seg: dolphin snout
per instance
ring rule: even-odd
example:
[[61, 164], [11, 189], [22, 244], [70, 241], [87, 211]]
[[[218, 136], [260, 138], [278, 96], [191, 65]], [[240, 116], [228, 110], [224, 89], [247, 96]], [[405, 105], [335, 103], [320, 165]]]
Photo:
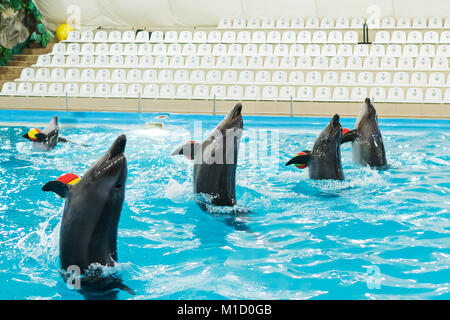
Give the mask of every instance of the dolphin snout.
[[337, 114], [335, 114], [332, 119], [333, 126], [334, 124], [335, 126], [339, 124], [340, 116]]
[[111, 147], [110, 150], [110, 159], [115, 157], [123, 153], [125, 149], [126, 143], [126, 136], [125, 134], [121, 134], [115, 141]]
[[232, 110], [232, 114], [233, 118], [240, 116], [242, 111], [242, 105], [241, 103], [237, 103], [233, 108]]

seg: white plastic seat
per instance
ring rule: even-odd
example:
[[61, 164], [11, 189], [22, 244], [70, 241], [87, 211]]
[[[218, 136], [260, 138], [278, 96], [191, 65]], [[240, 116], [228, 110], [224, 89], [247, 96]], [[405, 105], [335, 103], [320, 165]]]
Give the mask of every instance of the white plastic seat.
[[146, 83], [151, 83], [156, 82], [158, 81], [158, 77], [157, 72], [156, 70], [149, 69], [144, 71], [142, 77], [142, 81]]
[[400, 70], [410, 70], [414, 68], [413, 63], [413, 58], [409, 57], [400, 57], [398, 60], [397, 65], [397, 69]]
[[317, 31], [313, 33], [312, 42], [313, 43], [322, 44], [327, 42], [327, 36], [325, 32], [323, 31]]
[[122, 67], [124, 64], [123, 56], [121, 55], [114, 55], [110, 57], [110, 62], [109, 66], [112, 67]]
[[210, 43], [220, 43], [222, 38], [222, 36], [220, 32], [218, 31], [212, 31], [208, 33], [208, 37], [207, 42]]
[[126, 81], [127, 76], [126, 72], [122, 69], [116, 69], [112, 71], [111, 76], [111, 81], [114, 82], [122, 82]]
[[272, 83], [277, 84], [286, 84], [286, 83], [288, 79], [287, 73], [284, 71], [275, 71], [272, 75]]
[[342, 44], [338, 46], [337, 53], [338, 56], [343, 56], [347, 57], [348, 56], [352, 56], [353, 54], [353, 46], [348, 44]]
[[18, 86], [17, 87], [17, 94], [26, 96], [31, 95], [32, 95], [33, 91], [33, 85], [29, 82], [20, 82]]
[[80, 41], [80, 36], [81, 38], [80, 32], [76, 31], [71, 31], [68, 35], [66, 41], [67, 42], [76, 42]]
[[355, 72], [350, 71], [346, 71], [346, 72], [341, 73], [340, 80], [340, 84], [345, 85], [355, 85], [356, 83], [356, 76]]
[[391, 76], [390, 72], [378, 72], [375, 77], [375, 85], [382, 86], [387, 86], [391, 84]]
[[360, 57], [358, 56], [347, 57], [347, 69], [361, 69], [362, 67], [362, 61]]
[[194, 87], [193, 96], [194, 99], [205, 99], [209, 98], [209, 87], [206, 85], [198, 85]]
[[425, 31], [422, 42], [425, 43], [434, 44], [439, 42], [439, 36], [438, 32], [434, 31], [427, 31], [426, 33]]
[[412, 28], [416, 29], [420, 29], [427, 28], [427, 19], [424, 17], [415, 17], [413, 20], [412, 24]]
[[360, 17], [356, 17], [351, 19], [350, 27], [356, 29], [361, 29], [363, 27], [364, 19]]
[[422, 39], [423, 37], [421, 32], [417, 31], [412, 31], [408, 33], [407, 41], [406, 42], [410, 44], [418, 44], [422, 43]]
[[192, 96], [192, 86], [188, 84], [185, 84], [178, 86], [176, 93], [176, 98], [191, 98]]
[[34, 80], [35, 76], [35, 70], [31, 68], [24, 68], [21, 72], [20, 80], [26, 81], [29, 80]]
[[420, 88], [410, 88], [407, 90], [406, 97], [406, 101], [409, 102], [423, 102], [423, 90]]
[[232, 20], [229, 18], [221, 18], [218, 24], [218, 28], [225, 28], [225, 29], [233, 27], [232, 26]]
[[131, 31], [126, 31], [122, 34], [122, 38], [121, 41], [127, 43], [135, 42], [135, 38], [136, 38], [135, 32]]
[[[125, 98], [127, 94], [127, 88], [125, 84], [123, 83], [115, 83], [117, 84], [113, 84], [110, 91], [110, 97], [117, 98]], [[95, 93], [94, 94], [95, 96]]]
[[343, 36], [342, 32], [333, 30], [335, 31], [328, 32], [328, 43], [339, 44], [343, 42]]
[[306, 46], [305, 55], [307, 56], [311, 56], [315, 57], [320, 55], [320, 45], [315, 44], [311, 44]]
[[190, 79], [189, 81], [193, 83], [201, 83], [205, 82], [205, 74], [203, 70], [193, 70], [190, 75]]
[[108, 55], [109, 53], [109, 48], [108, 44], [104, 43], [99, 43], [101, 44], [97, 44], [95, 48], [95, 55]]
[[416, 57], [419, 55], [419, 51], [417, 45], [409, 44], [407, 45], [405, 45], [403, 49], [403, 56], [406, 57]]
[[61, 66], [65, 65], [65, 59], [64, 55], [53, 55], [52, 59], [51, 60], [51, 66], [55, 67], [56, 66]]
[[291, 56], [285, 56], [281, 58], [279, 67], [283, 69], [291, 69], [295, 68], [295, 58]]
[[438, 29], [442, 28], [443, 24], [442, 18], [438, 17], [430, 17], [428, 21], [428, 28], [437, 29]]
[[285, 17], [280, 17], [276, 22], [276, 26], [274, 26], [278, 29], [285, 29], [289, 28], [289, 23], [290, 25], [289, 19]]
[[227, 95], [225, 86], [221, 85], [216, 85], [211, 87], [210, 94], [211, 98], [222, 99], [226, 98]]
[[330, 29], [334, 28], [335, 23], [333, 18], [329, 17], [325, 17], [327, 18], [323, 18], [320, 22], [320, 28], [325, 28]]
[[[50, 78], [52, 81], [63, 81], [65, 77], [65, 70], [61, 68], [54, 68], [56, 69], [52, 69], [51, 73]], [[75, 79], [75, 81], [79, 79], [80, 70], [78, 69], [72, 69], [67, 71], [69, 72], [67, 73], [72, 73], [69, 71], [73, 70], [77, 70], [78, 74], [78, 79]], [[33, 78], [34, 76], [34, 69], [33, 71]], [[21, 78], [22, 80], [22, 75]]]
[[116, 31], [111, 31], [108, 35], [108, 42], [111, 42], [116, 43], [121, 41], [122, 39], [122, 35], [120, 31], [114, 30]]
[[417, 70], [430, 70], [431, 68], [431, 62], [430, 58], [426, 57], [419, 57], [415, 59], [415, 64], [414, 68]]
[[238, 83], [241, 84], [250, 84], [254, 82], [254, 72], [252, 71], [247, 70], [239, 72], [239, 76]]
[[393, 88], [389, 88], [387, 99], [388, 102], [404, 102], [404, 92], [403, 88], [395, 87], [391, 87]]
[[125, 95], [129, 98], [136, 98], [142, 95], [142, 86], [139, 84], [132, 84], [128, 86], [127, 95]]
[[216, 70], [209, 70], [206, 75], [206, 82], [209, 83], [217, 83], [221, 82], [222, 78], [222, 75], [220, 71]]
[[308, 86], [298, 87], [296, 99], [302, 101], [312, 101], [314, 96], [313, 89], [312, 87]]
[[145, 44], [140, 44], [138, 49], [138, 53], [136, 54], [143, 56], [150, 56], [152, 53], [152, 45], [147, 43], [143, 43]]
[[391, 36], [391, 43], [399, 44], [403, 44], [406, 43], [406, 33], [403, 31], [402, 31], [396, 30], [398, 31], [394, 31]]
[[397, 19], [397, 28], [411, 28], [411, 19], [408, 17], [401, 17]]
[[370, 89], [369, 97], [371, 98], [376, 102], [382, 102], [386, 101], [386, 92], [385, 88], [381, 87], [374, 87]]
[[143, 92], [143, 97], [146, 98], [157, 98], [159, 95], [159, 86], [156, 84], [149, 84], [145, 86]]
[[78, 85], [77, 83], [69, 83], [65, 85], [64, 90], [64, 94], [68, 95], [66, 96], [77, 97], [79, 92]]
[[[154, 67], [160, 68], [167, 67], [169, 63], [169, 60], [167, 56], [162, 56], [162, 55], [160, 56], [156, 56], [156, 58], [154, 60]], [[197, 58], [198, 60], [198, 57], [194, 57]], [[186, 63], [187, 65], [187, 62]]]
[[264, 56], [269, 56], [273, 55], [273, 46], [270, 44], [262, 44], [264, 45], [260, 45], [259, 52], [258, 54], [261, 56], [266, 57]]
[[82, 97], [93, 97], [95, 94], [95, 88], [94, 84], [90, 83], [85, 83], [80, 86], [79, 96]]
[[128, 70], [127, 77], [127, 81], [130, 82], [140, 82], [141, 80], [141, 71], [137, 69], [133, 69], [129, 71]]
[[355, 44], [358, 43], [358, 33], [355, 31], [346, 31], [344, 34], [343, 39], [343, 43]]
[[255, 76], [255, 83], [260, 84], [266, 84], [270, 83], [271, 79], [271, 76], [269, 72], [264, 70], [262, 71], [258, 71]]
[[43, 55], [40, 55], [38, 58], [37, 63], [36, 61], [36, 66], [46, 66], [50, 65], [51, 61], [51, 56], [47, 54]]
[[135, 41], [137, 43], [145, 43], [149, 41], [149, 32], [147, 31], [139, 31], [136, 36]]
[[337, 72], [333, 71], [326, 71], [323, 76], [322, 83], [328, 85], [337, 85], [339, 82], [339, 76]]
[[297, 42], [300, 43], [307, 44], [311, 43], [312, 39], [311, 32], [307, 31], [300, 31], [297, 36]]
[[57, 43], [55, 44], [54, 45], [52, 50], [52, 54], [65, 54], [66, 48], [64, 43]]
[[227, 91], [227, 98], [232, 99], [242, 99], [243, 97], [243, 90], [242, 86], [237, 85], [233, 85], [229, 87]]
[[225, 31], [222, 36], [222, 42], [225, 43], [235, 43], [236, 41], [236, 33], [233, 31]]
[[336, 87], [335, 89], [334, 87], [333, 93], [332, 100], [339, 101], [348, 101], [350, 96], [349, 89], [346, 87]]
[[123, 52], [123, 48], [122, 44], [118, 43], [115, 43], [110, 46], [109, 54], [112, 55], [121, 55]]
[[435, 50], [435, 46], [434, 45], [426, 44], [424, 45], [422, 45], [420, 49], [419, 56], [424, 57], [434, 57], [436, 54]]
[[241, 17], [242, 18], [237, 18], [233, 19], [232, 29], [233, 28], [245, 28], [246, 26], [246, 19]]
[[385, 70], [393, 70], [397, 68], [396, 59], [392, 57], [383, 57], [382, 59], [381, 57], [380, 69]]
[[265, 43], [266, 39], [266, 35], [265, 32], [261, 31], [254, 31], [252, 35], [252, 43], [261, 44], [261, 43]]
[[442, 90], [438, 88], [427, 88], [425, 94], [424, 102], [429, 103], [441, 103], [443, 99], [442, 98]]
[[436, 56], [447, 57], [447, 58], [450, 57], [450, 45], [438, 45], [437, 47]]
[[213, 47], [212, 51], [212, 55], [217, 56], [223, 56], [227, 54], [227, 46], [224, 44], [215, 44]]
[[80, 80], [84, 81], [85, 82], [90, 82], [95, 81], [96, 74], [94, 70], [95, 69], [83, 69], [81, 75]]
[[294, 57], [303, 56], [304, 54], [304, 46], [301, 44], [294, 44], [290, 46], [290, 51], [289, 55]]
[[248, 58], [248, 62], [247, 64], [248, 68], [253, 68], [257, 69], [258, 68], [262, 68], [263, 66], [263, 59], [261, 56], [255, 55]]
[[228, 70], [224, 72], [222, 78], [222, 82], [230, 84], [235, 83], [237, 82], [238, 76], [236, 71], [232, 70]]
[[405, 86], [409, 85], [409, 73], [407, 72], [395, 72], [393, 77], [392, 84], [395, 85]]
[[314, 58], [313, 63], [313, 68], [316, 69], [328, 69], [328, 67], [329, 63], [328, 58], [321, 56], [317, 56], [319, 57]]
[[164, 35], [162, 31], [154, 31], [150, 33], [150, 37], [149, 42], [154, 43], [158, 43], [163, 42], [164, 38]]
[[278, 98], [281, 100], [290, 100], [295, 98], [295, 88], [291, 86], [284, 86], [280, 88]]
[[433, 59], [432, 69], [435, 70], [448, 70], [449, 68], [448, 58], [444, 57], [437, 57]]
[[191, 31], [181, 31], [178, 38], [178, 42], [181, 43], [191, 43], [193, 39], [193, 35]]
[[247, 43], [251, 42], [251, 36], [250, 32], [246, 31], [241, 31], [237, 33], [236, 42], [239, 43]]
[[444, 102], [446, 103], [450, 103], [450, 88], [447, 88], [445, 91], [444, 98]]
[[247, 58], [243, 56], [237, 56], [232, 59], [232, 68], [246, 68], [247, 66]]
[[268, 43], [272, 43], [276, 44], [281, 42], [281, 36], [280, 32], [276, 31], [269, 31], [267, 35], [266, 42]]
[[371, 46], [370, 52], [370, 56], [378, 57], [382, 57], [386, 55], [385, 52], [385, 47], [382, 45], [377, 45], [375, 44]]
[[321, 79], [321, 73], [316, 71], [311, 71], [306, 74], [306, 78], [305, 82], [306, 84], [317, 85], [321, 84], [322, 80]]
[[108, 40], [108, 35], [106, 31], [101, 30], [96, 32], [94, 38], [94, 42], [107, 42]]
[[16, 83], [12, 82], [7, 82], [3, 84], [1, 94], [4, 95], [14, 95], [16, 92]]
[[279, 58], [275, 56], [269, 56], [264, 59], [264, 68], [278, 68], [279, 66]]
[[283, 33], [281, 41], [282, 43], [291, 44], [295, 43], [297, 38], [296, 33], [293, 31], [287, 31]]
[[395, 19], [391, 17], [384, 17], [381, 21], [381, 28], [390, 29], [394, 29], [395, 27]]
[[95, 89], [95, 94], [93, 94], [97, 97], [109, 97], [110, 95], [110, 88], [109, 84], [103, 83], [99, 84], [98, 84]]
[[141, 58], [139, 60], [139, 65], [142, 67], [153, 67], [154, 63], [153, 58], [152, 56], [141, 56]]
[[95, 53], [95, 48], [94, 44], [90, 43], [86, 43], [82, 45], [80, 53], [83, 55], [91, 55]]
[[326, 44], [322, 46], [321, 55], [324, 56], [328, 57], [332, 57], [336, 56], [336, 46], [331, 44]]
[[300, 71], [291, 71], [289, 75], [289, 83], [295, 85], [304, 84], [304, 73]]
[[298, 29], [304, 28], [305, 24], [305, 22], [303, 18], [300, 17], [296, 17], [291, 20], [291, 28]]
[[[395, 57], [401, 57], [402, 55], [402, 49], [400, 45], [388, 45], [387, 48], [386, 52], [386, 56]], [[379, 57], [381, 55], [375, 55]]]
[[252, 56], [257, 55], [258, 51], [258, 49], [257, 45], [250, 43], [248, 43], [244, 45], [242, 54], [245, 56]]
[[242, 46], [239, 44], [233, 43], [235, 44], [231, 44], [228, 48], [228, 55], [233, 56], [241, 56], [242, 54]]
[[35, 79], [38, 80], [48, 80], [50, 77], [50, 73], [49, 69], [45, 68], [40, 68], [36, 70], [35, 75]]
[[101, 69], [97, 71], [96, 76], [96, 81], [99, 82], [109, 82], [110, 80], [110, 70], [108, 69]]
[[93, 42], [94, 40], [94, 33], [91, 31], [85, 31], [81, 33], [80, 42]]
[[265, 17], [261, 19], [261, 28], [267, 29], [271, 29], [275, 28], [275, 22], [273, 18], [267, 17]]
[[364, 60], [363, 69], [370, 70], [378, 70], [380, 65], [379, 58], [377, 57], [366, 57]]
[[286, 44], [276, 44], [274, 50], [274, 55], [277, 56], [287, 56], [289, 53], [289, 46]]
[[352, 101], [356, 101], [360, 102], [365, 100], [364, 99], [368, 97], [367, 90], [367, 88], [363, 87], [354, 87], [352, 90], [350, 100]]
[[244, 98], [246, 99], [257, 100], [259, 99], [261, 95], [259, 86], [253, 85], [249, 86], [248, 85], [245, 89]]
[[424, 72], [415, 72], [411, 74], [411, 83], [410, 81], [411, 86], [426, 86], [427, 84], [427, 74]]
[[380, 28], [381, 24], [381, 22], [380, 18], [376, 15], [372, 15], [371, 17], [367, 18], [367, 19], [366, 23], [370, 30], [371, 29]]
[[216, 67], [219, 68], [230, 68], [231, 66], [231, 57], [227, 56], [220, 56], [217, 58]]
[[297, 59], [296, 68], [301, 69], [311, 69], [312, 67], [312, 61], [311, 57], [307, 56], [302, 56]]
[[315, 29], [319, 28], [320, 21], [319, 18], [315, 17], [312, 17], [307, 19], [305, 24], [305, 28]]
[[167, 48], [165, 44], [161, 43], [154, 44], [152, 54], [156, 56], [162, 55], [166, 55], [167, 51]]
[[181, 55], [182, 53], [182, 49], [180, 44], [176, 43], [170, 43], [167, 49], [167, 55], [172, 56]]
[[169, 66], [175, 68], [182, 68], [184, 65], [184, 57], [180, 56], [174, 56], [170, 58]]
[[350, 20], [348, 18], [344, 17], [340, 17], [336, 19], [335, 23], [335, 27], [339, 29], [346, 29], [350, 28]]
[[162, 98], [174, 98], [176, 93], [176, 90], [174, 85], [170, 84], [163, 84], [160, 89], [159, 96]]
[[247, 28], [255, 29], [256, 28], [260, 28], [261, 26], [261, 22], [259, 18], [254, 17], [247, 19]]
[[446, 81], [444, 73], [440, 72], [433, 72], [429, 74], [428, 85], [431, 86], [444, 86]]
[[[80, 63], [79, 55], [68, 55], [66, 59], [66, 64], [64, 65], [71, 67], [77, 67], [81, 64]], [[61, 66], [60, 64], [59, 66]]]
[[364, 44], [359, 44], [355, 46], [353, 51], [355, 56], [362, 56], [364, 57], [369, 56], [369, 46]]
[[365, 85], [369, 85], [373, 84], [374, 80], [373, 77], [373, 73], [371, 72], [360, 72], [358, 75], [358, 81], [357, 79], [358, 84]]
[[207, 35], [205, 31], [195, 31], [193, 35], [193, 42], [196, 43], [203, 43], [207, 42]]
[[386, 44], [390, 43], [390, 35], [388, 31], [377, 31], [375, 37], [375, 38], [373, 43], [382, 44]]
[[48, 88], [47, 95], [52, 96], [63, 96], [64, 94], [63, 87], [62, 83], [51, 83]]
[[[66, 73], [65, 72], [65, 77], [66, 81], [74, 82], [79, 81], [80, 81], [81, 77], [81, 74], [80, 69], [74, 68], [72, 69], [68, 69]], [[56, 77], [60, 78], [56, 80], [58, 80], [61, 81], [64, 74], [62, 71], [59, 75], [55, 74], [55, 78]], [[59, 69], [54, 69], [52, 73], [52, 79], [53, 77], [53, 72], [57, 73], [57, 71], [55, 71]]]
[[162, 83], [171, 82], [173, 81], [173, 74], [172, 70], [171, 70], [163, 69], [165, 70], [161, 70], [158, 75], [158, 81]]
[[178, 39], [178, 35], [177, 31], [167, 31], [164, 36], [164, 40], [162, 40], [166, 43], [176, 43]]
[[182, 53], [180, 53], [184, 56], [196, 55], [197, 49], [196, 45], [192, 43], [188, 43], [183, 46]]
[[264, 86], [261, 95], [261, 99], [264, 100], [277, 100], [278, 98], [278, 91], [277, 87], [273, 86]]

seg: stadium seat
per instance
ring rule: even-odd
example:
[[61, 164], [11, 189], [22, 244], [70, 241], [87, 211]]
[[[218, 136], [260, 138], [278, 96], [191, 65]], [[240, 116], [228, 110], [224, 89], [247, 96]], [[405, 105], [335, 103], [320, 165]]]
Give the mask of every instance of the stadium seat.
[[79, 92], [78, 84], [76, 83], [69, 83], [65, 85], [64, 90], [64, 94], [71, 97], [77, 97]]
[[245, 89], [244, 98], [247, 99], [254, 100], [258, 100], [260, 97], [261, 96], [260, 89], [259, 87], [255, 85], [250, 85], [252, 86], [247, 86]]
[[157, 98], [159, 95], [159, 86], [156, 84], [149, 84], [145, 86], [143, 92], [143, 97], [146, 98]]
[[227, 95], [225, 86], [221, 85], [216, 85], [211, 87], [210, 94], [211, 98], [222, 99], [226, 98]]
[[136, 36], [135, 41], [135, 42], [140, 43], [145, 43], [149, 41], [150, 40], [149, 33], [150, 32], [144, 31], [139, 31]]
[[139, 84], [132, 84], [128, 86], [127, 94], [126, 97], [129, 98], [137, 98], [141, 96], [142, 94], [142, 86]]
[[47, 93], [48, 96], [63, 96], [64, 94], [63, 86], [62, 83], [51, 83], [48, 88]]
[[236, 85], [232, 85], [228, 88], [227, 93], [227, 98], [231, 99], [235, 99], [239, 100], [243, 98], [243, 90], [242, 86]]
[[301, 71], [291, 71], [289, 75], [289, 83], [295, 85], [304, 84], [304, 73]]
[[403, 88], [395, 87], [391, 87], [393, 88], [389, 88], [387, 99], [390, 102], [404, 102], [404, 92]]
[[414, 102], [418, 103], [423, 102], [423, 92], [421, 88], [410, 88], [407, 90], [406, 97], [406, 101], [409, 102]]
[[424, 102], [429, 103], [441, 103], [442, 101], [442, 90], [438, 88], [427, 88], [425, 94]]
[[284, 86], [280, 88], [279, 95], [279, 99], [284, 100], [289, 100], [295, 98], [295, 88], [291, 86]]
[[85, 83], [80, 86], [79, 96], [82, 97], [93, 97], [95, 94], [95, 88], [94, 84], [90, 83]]
[[264, 86], [261, 95], [261, 99], [266, 100], [277, 100], [278, 98], [278, 91], [277, 87], [273, 86]]
[[386, 101], [386, 92], [385, 88], [381, 87], [372, 87], [369, 93], [369, 97], [373, 99], [376, 102], [382, 102]]
[[193, 98], [201, 99], [205, 99], [209, 98], [209, 89], [207, 85], [198, 85], [194, 87], [193, 96]]
[[171, 99], [174, 98], [176, 93], [176, 89], [174, 85], [172, 84], [165, 84], [161, 86], [159, 93], [159, 97], [163, 98], [167, 98]]
[[16, 92], [16, 83], [12, 82], [7, 82], [3, 84], [1, 93], [4, 95], [14, 95]]
[[314, 96], [313, 93], [313, 88], [309, 86], [298, 87], [296, 99], [302, 101], [312, 101]]
[[336, 101], [348, 101], [350, 96], [349, 91], [350, 90], [346, 87], [335, 87], [333, 91], [333, 95], [332, 99]]

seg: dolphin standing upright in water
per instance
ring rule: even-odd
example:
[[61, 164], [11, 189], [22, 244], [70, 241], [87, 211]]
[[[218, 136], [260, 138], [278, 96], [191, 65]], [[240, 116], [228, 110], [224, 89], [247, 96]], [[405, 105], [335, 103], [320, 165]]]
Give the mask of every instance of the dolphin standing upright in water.
[[[23, 135], [24, 138], [28, 139], [33, 142], [34, 146], [42, 150], [51, 150], [56, 146], [58, 142], [67, 142], [67, 140], [63, 138], [59, 137], [59, 129], [58, 120], [57, 116], [53, 116], [53, 117], [46, 127], [44, 128], [42, 132], [38, 129], [35, 128], [29, 131], [27, 134]], [[31, 131], [35, 131], [32, 134]]]
[[42, 191], [53, 191], [66, 200], [61, 223], [59, 247], [60, 263], [63, 274], [71, 266], [77, 266], [82, 273], [81, 288], [90, 291], [104, 291], [117, 288], [129, 291], [130, 289], [122, 284], [121, 280], [114, 276], [102, 276], [101, 270], [105, 266], [114, 266], [118, 260], [117, 249], [117, 241], [118, 225], [124, 200], [127, 171], [127, 162], [124, 153], [126, 142], [126, 135], [120, 135], [105, 154], [89, 168], [79, 181], [75, 184], [64, 183], [59, 180], [46, 183], [43, 187]]
[[368, 166], [382, 169], [387, 167], [387, 163], [384, 145], [380, 129], [378, 123], [377, 113], [369, 98], [366, 98], [361, 110], [360, 114], [356, 122], [356, 129], [349, 131], [343, 135], [342, 143], [352, 142], [353, 161], [365, 166]]
[[207, 139], [201, 143], [190, 141], [173, 151], [172, 155], [184, 155], [189, 158], [194, 160], [193, 179], [193, 184], [194, 193], [207, 195], [211, 204], [218, 206], [232, 206], [236, 205], [236, 196], [235, 192], [236, 178], [236, 170], [240, 140], [242, 135], [243, 126], [242, 111], [242, 104], [238, 103], [211, 133]]
[[342, 168], [340, 148], [342, 136], [342, 128], [339, 121], [339, 115], [336, 114], [325, 129], [318, 136], [313, 147], [312, 151], [306, 150], [298, 154], [286, 163], [286, 166], [293, 164], [302, 169], [308, 167], [309, 169], [309, 177], [312, 179], [330, 179], [343, 180], [344, 176]]

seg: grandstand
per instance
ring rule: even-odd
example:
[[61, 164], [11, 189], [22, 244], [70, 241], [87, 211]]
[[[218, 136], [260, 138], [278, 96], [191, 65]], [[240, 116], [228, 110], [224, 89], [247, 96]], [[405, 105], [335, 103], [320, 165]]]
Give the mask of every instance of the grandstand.
[[[450, 117], [450, 77], [448, 60], [450, 56], [450, 17], [382, 17], [378, 19], [341, 17], [279, 18], [234, 18], [222, 18], [216, 27], [163, 27], [140, 30], [99, 29], [92, 31], [72, 31], [66, 40], [52, 46], [51, 52], [39, 55], [34, 63], [22, 69], [16, 79], [3, 83], [0, 100], [0, 107], [87, 110], [159, 111], [199, 113], [223, 112], [228, 109], [231, 101], [245, 100], [247, 114], [298, 115], [320, 115], [338, 111], [342, 116], [355, 115], [365, 97], [373, 98], [382, 117]], [[363, 23], [369, 27], [368, 42], [363, 43]]]

